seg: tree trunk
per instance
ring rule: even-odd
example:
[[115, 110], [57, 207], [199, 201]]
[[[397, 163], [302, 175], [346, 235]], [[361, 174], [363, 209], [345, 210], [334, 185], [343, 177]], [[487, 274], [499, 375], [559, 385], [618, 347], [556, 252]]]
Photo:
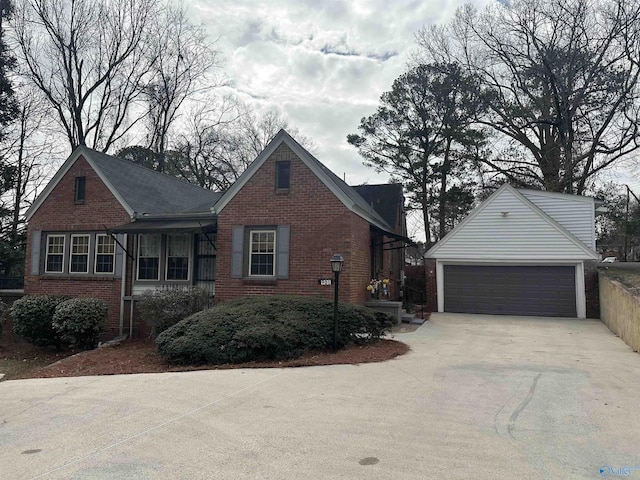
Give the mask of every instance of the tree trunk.
[[444, 160], [441, 169], [440, 189], [439, 198], [439, 226], [438, 239], [442, 239], [446, 233], [446, 207], [447, 201], [446, 197], [447, 189], [448, 172], [450, 167], [450, 155], [452, 139], [451, 138], [447, 138], [444, 156]]

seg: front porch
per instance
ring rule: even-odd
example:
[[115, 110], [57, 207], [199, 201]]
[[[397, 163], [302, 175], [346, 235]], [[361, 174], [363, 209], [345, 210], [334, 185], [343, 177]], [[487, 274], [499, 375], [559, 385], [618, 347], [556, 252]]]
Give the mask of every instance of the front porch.
[[109, 233], [122, 239], [122, 246], [127, 256], [126, 276], [122, 291], [120, 310], [120, 334], [128, 333], [130, 337], [146, 327], [142, 325], [135, 325], [138, 321], [135, 308], [136, 301], [146, 292], [174, 289], [185, 289], [196, 286], [204, 289], [209, 293], [211, 306], [214, 302], [217, 251], [216, 247], [217, 229], [216, 218], [211, 214], [200, 214], [141, 217], [130, 223], [109, 229]]

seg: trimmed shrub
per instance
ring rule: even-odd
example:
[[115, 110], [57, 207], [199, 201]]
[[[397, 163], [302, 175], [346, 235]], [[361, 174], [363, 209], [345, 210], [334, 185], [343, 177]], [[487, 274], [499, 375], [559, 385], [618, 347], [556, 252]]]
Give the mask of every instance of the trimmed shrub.
[[208, 305], [210, 300], [208, 291], [200, 287], [191, 287], [187, 289], [170, 289], [145, 292], [136, 303], [142, 319], [151, 329], [151, 334], [154, 338], [166, 329], [193, 314], [205, 309]]
[[71, 298], [67, 296], [41, 295], [35, 296], [26, 296], [19, 299], [14, 302], [11, 308], [11, 313], [14, 323], [14, 332], [20, 337], [26, 341], [38, 346], [48, 346], [53, 345], [59, 350], [62, 345], [62, 339], [58, 331], [53, 328], [53, 317], [56, 307], [61, 303]]
[[67, 300], [59, 304], [56, 308], [53, 317], [53, 327], [66, 342], [76, 348], [89, 350], [90, 349], [96, 348], [100, 334], [105, 330], [106, 326], [108, 310], [108, 304], [103, 300], [97, 298], [87, 297], [85, 298], [75, 298]]
[[[333, 302], [321, 299], [294, 296], [256, 296], [223, 303], [193, 315], [171, 327], [157, 337], [158, 352], [169, 362], [176, 364], [220, 364], [267, 360], [283, 360], [295, 358], [310, 350], [325, 349], [331, 347], [333, 336]], [[338, 322], [338, 342], [340, 347], [353, 343], [365, 343], [379, 338], [396, 323], [393, 317], [358, 306], [340, 303]]]

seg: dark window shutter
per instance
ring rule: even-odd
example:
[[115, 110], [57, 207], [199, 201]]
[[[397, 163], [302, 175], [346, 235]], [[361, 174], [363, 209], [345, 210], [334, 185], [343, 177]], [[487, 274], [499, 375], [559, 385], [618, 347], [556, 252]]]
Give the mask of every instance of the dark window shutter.
[[277, 245], [276, 274], [277, 278], [289, 278], [289, 255], [290, 233], [290, 226], [277, 226], [277, 237], [276, 241]]
[[232, 244], [231, 267], [231, 278], [242, 278], [243, 276], [244, 230], [244, 226], [234, 226], [232, 229]]
[[41, 239], [41, 231], [34, 231], [32, 235], [31, 256], [31, 275], [38, 275], [40, 272], [40, 261]]
[[123, 266], [126, 258], [123, 254], [123, 250], [120, 245], [126, 246], [125, 241], [125, 234], [116, 234], [115, 257], [115, 268], [114, 270], [115, 274], [115, 278], [122, 278]]

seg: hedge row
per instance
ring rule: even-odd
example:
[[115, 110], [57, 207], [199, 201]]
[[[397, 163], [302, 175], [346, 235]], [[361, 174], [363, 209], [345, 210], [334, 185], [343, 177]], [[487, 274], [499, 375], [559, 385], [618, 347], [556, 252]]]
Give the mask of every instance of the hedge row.
[[14, 302], [11, 308], [15, 333], [26, 341], [38, 346], [54, 346], [59, 350], [64, 344], [83, 349], [91, 349], [97, 346], [99, 336], [106, 327], [108, 305], [105, 301], [95, 298], [71, 298], [67, 296], [43, 295], [26, 296]]
[[[176, 364], [219, 364], [266, 360], [281, 360], [295, 358], [310, 350], [329, 348], [333, 338], [333, 305], [331, 301], [315, 298], [295, 296], [256, 296], [219, 304], [212, 308], [195, 314], [169, 328], [157, 337], [158, 352], [169, 362]], [[338, 341], [340, 347], [352, 343], [361, 343], [380, 338], [396, 323], [392, 317], [355, 305], [341, 304], [339, 308]]]

